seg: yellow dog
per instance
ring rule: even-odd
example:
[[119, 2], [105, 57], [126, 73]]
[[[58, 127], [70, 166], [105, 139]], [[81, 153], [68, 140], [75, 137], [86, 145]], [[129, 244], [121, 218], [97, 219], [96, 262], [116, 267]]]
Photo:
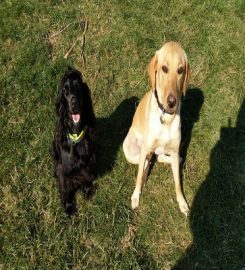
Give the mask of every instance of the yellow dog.
[[133, 209], [137, 208], [139, 204], [139, 200], [142, 187], [144, 180], [147, 175], [149, 167], [149, 163], [153, 153], [157, 155], [157, 161], [171, 164], [174, 178], [177, 199], [181, 212], [187, 215], [189, 208], [181, 190], [179, 167], [180, 160], [179, 153], [179, 147], [181, 139], [180, 102], [181, 93], [185, 94], [188, 85], [190, 70], [186, 53], [179, 44], [171, 41], [164, 44], [162, 48], [156, 52], [148, 67], [148, 72], [152, 87], [152, 90], [148, 91], [139, 104], [135, 113], [132, 124], [126, 137], [123, 144], [123, 149], [126, 159], [133, 164], [138, 164], [138, 171], [135, 188], [131, 198], [131, 204]]

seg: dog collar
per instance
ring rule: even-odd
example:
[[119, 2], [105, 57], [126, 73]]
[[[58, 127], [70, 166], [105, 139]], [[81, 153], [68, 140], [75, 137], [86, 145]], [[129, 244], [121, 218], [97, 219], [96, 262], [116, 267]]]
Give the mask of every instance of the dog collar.
[[158, 106], [162, 112], [162, 114], [160, 116], [160, 121], [162, 125], [165, 121], [165, 116], [164, 118], [165, 110], [163, 106], [160, 102], [158, 96], [158, 94], [156, 88], [156, 77], [157, 71], [155, 71], [155, 85], [154, 89], [155, 87], [154, 93]]
[[85, 127], [81, 132], [79, 135], [75, 134], [70, 134], [70, 132], [67, 136], [70, 141], [74, 144], [76, 144], [81, 141], [84, 137], [87, 129], [87, 127]]
[[156, 88], [155, 87], [154, 93], [158, 106], [162, 112], [162, 114], [160, 116], [160, 121], [162, 125], [165, 121], [165, 116], [164, 118], [165, 110], [163, 106], [160, 102], [158, 96]]

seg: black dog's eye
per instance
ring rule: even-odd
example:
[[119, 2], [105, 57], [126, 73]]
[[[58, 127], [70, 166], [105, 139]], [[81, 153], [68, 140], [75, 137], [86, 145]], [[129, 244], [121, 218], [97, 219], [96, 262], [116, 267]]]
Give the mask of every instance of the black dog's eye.
[[64, 95], [67, 96], [69, 95], [69, 89], [68, 85], [65, 85], [64, 88]]
[[74, 81], [74, 86], [77, 88], [79, 88], [79, 84], [77, 80]]
[[164, 73], [168, 73], [168, 68], [165, 64], [164, 66], [163, 64], [162, 69]]
[[177, 71], [179, 75], [183, 73], [184, 72], [184, 68], [183, 67], [179, 67]]

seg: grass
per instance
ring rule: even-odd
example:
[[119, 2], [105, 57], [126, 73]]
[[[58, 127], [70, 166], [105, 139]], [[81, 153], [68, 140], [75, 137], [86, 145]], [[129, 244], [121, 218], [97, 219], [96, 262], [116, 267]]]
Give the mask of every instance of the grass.
[[[2, 1], [0, 8], [1, 35], [0, 114], [0, 139], [1, 143], [0, 164], [0, 269], [193, 269], [241, 269], [245, 267], [244, 254], [244, 172], [245, 130], [244, 78], [245, 36], [244, 20], [245, 8], [244, 1], [237, 0], [221, 1], [156, 1], [79, 1], [20, 1]], [[191, 87], [183, 105], [183, 137], [187, 140], [186, 160], [183, 172], [185, 194], [191, 207], [190, 215], [187, 219], [180, 213], [175, 198], [171, 169], [156, 163], [141, 196], [140, 208], [136, 211], [131, 210], [130, 197], [133, 190], [137, 167], [127, 163], [122, 152], [122, 141], [129, 127], [133, 112], [134, 96], [141, 98], [149, 87], [146, 70], [146, 66], [156, 50], [167, 40], [179, 41], [187, 52], [192, 70]], [[78, 193], [79, 216], [68, 219], [61, 208], [55, 182], [52, 177], [52, 164], [50, 149], [55, 121], [54, 106], [59, 80], [69, 64], [80, 70], [91, 90], [98, 123], [99, 165], [98, 190], [91, 201], [87, 201]], [[81, 45], [77, 45], [66, 61], [63, 57], [83, 29], [79, 22], [87, 20], [89, 24], [86, 34], [85, 63], [81, 55]], [[70, 23], [74, 24], [53, 39], [49, 37]]]

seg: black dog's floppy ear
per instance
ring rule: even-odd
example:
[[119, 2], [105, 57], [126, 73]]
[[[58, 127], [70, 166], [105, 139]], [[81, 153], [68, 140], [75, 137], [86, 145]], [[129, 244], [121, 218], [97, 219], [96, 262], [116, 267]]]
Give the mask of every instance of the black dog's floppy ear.
[[72, 71], [67, 71], [69, 72], [65, 73], [61, 80], [58, 91], [58, 93], [56, 101], [56, 106], [55, 104], [56, 109], [56, 113], [58, 117], [62, 118], [64, 117], [65, 103], [64, 92], [65, 82], [66, 82], [70, 72]]

